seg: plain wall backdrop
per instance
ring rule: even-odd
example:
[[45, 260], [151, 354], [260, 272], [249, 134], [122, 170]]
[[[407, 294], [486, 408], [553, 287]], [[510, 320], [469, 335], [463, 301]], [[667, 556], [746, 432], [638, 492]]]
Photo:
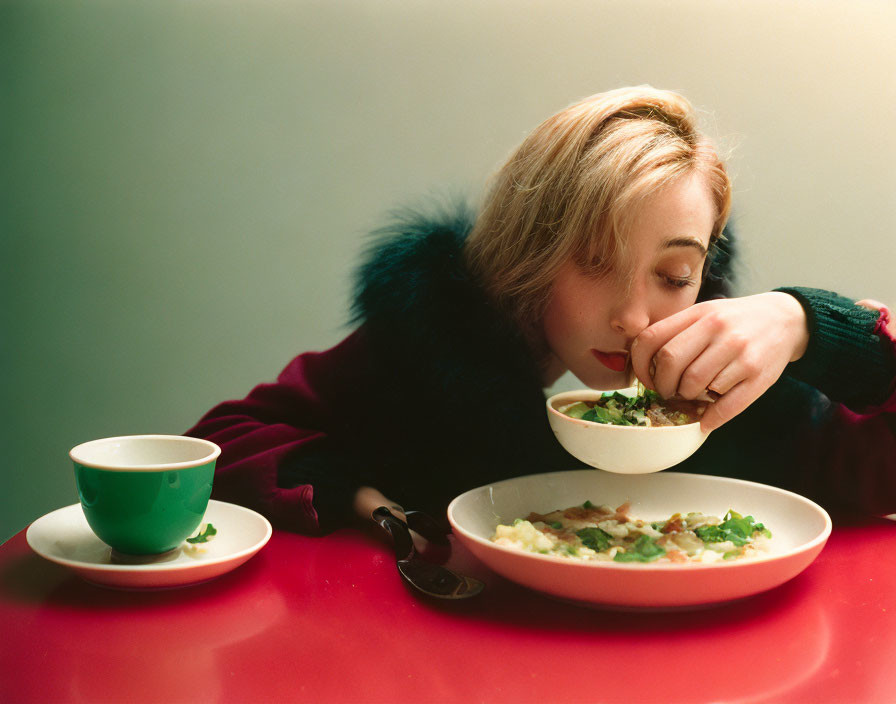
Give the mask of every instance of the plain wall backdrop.
[[183, 432], [218, 401], [244, 396], [256, 383], [272, 380], [295, 353], [332, 346], [345, 335], [352, 274], [368, 231], [382, 223], [390, 208], [449, 191], [477, 195], [489, 175], [535, 124], [582, 96], [625, 85], [645, 83], [681, 91], [702, 111], [707, 129], [727, 152], [734, 181], [734, 217], [742, 242], [739, 292], [754, 293], [785, 284], [817, 286], [896, 304], [893, 225], [896, 221], [896, 8], [888, 1], [651, 0], [599, 1], [456, 0], [450, 3], [401, 0], [311, 1], [159, 0], [143, 3], [58, 0], [13, 0], [0, 3], [0, 239], [2, 402], [0, 540], [7, 539], [43, 513], [78, 501], [67, 450], [84, 440], [122, 434]]

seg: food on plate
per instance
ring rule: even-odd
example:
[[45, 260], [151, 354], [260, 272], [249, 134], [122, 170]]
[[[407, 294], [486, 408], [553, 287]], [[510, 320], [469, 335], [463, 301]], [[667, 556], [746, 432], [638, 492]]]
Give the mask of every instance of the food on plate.
[[530, 513], [526, 519], [517, 518], [512, 525], [498, 525], [491, 539], [496, 544], [531, 552], [586, 561], [704, 563], [758, 557], [768, 552], [772, 532], [749, 515], [743, 516], [732, 509], [722, 518], [692, 512], [684, 515], [677, 513], [665, 520], [648, 522], [631, 516], [629, 501], [615, 508], [586, 501], [578, 505], [544, 514]]
[[699, 421], [707, 405], [707, 401], [676, 399], [665, 399], [652, 389], [647, 389], [635, 395], [630, 395], [617, 391], [604, 392], [595, 400], [579, 401], [557, 408], [560, 412], [572, 418], [599, 423], [627, 426], [677, 426]]

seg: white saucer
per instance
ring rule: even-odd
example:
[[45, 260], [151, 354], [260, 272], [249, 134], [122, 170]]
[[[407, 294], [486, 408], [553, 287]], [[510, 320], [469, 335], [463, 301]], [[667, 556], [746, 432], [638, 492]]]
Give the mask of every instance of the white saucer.
[[114, 588], [135, 589], [178, 587], [206, 581], [233, 570], [256, 554], [268, 542], [273, 530], [267, 519], [252, 510], [233, 504], [210, 500], [202, 523], [212, 523], [218, 532], [208, 543], [194, 545], [186, 544], [162, 555], [139, 558], [119, 555], [94, 535], [85, 518], [79, 503], [52, 512], [34, 521], [26, 531], [26, 541], [39, 556], [73, 570], [89, 582]]

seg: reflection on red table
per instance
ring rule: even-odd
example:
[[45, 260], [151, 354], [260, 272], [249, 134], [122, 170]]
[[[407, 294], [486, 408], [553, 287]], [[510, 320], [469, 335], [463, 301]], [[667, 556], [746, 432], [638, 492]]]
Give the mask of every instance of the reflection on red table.
[[277, 531], [265, 549], [236, 571], [200, 586], [160, 591], [119, 591], [95, 586], [30, 552], [23, 531], [0, 548], [0, 702], [21, 702], [547, 702], [896, 702], [896, 525], [882, 519], [855, 525], [837, 525], [822, 555], [804, 573], [777, 589], [739, 602], [699, 610], [659, 613], [605, 611], [570, 605], [530, 592], [489, 572], [457, 544], [448, 564], [487, 581], [486, 591], [472, 600], [445, 603], [419, 597], [399, 580], [389, 546], [374, 533], [345, 530], [323, 538], [310, 538]]

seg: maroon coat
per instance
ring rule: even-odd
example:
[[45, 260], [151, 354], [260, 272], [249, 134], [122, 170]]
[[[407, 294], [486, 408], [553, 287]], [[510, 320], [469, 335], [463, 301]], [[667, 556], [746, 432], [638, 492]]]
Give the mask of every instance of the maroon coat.
[[358, 484], [336, 474], [322, 473], [316, 482], [293, 485], [281, 470], [294, 458], [316, 456], [326, 450], [341, 423], [340, 414], [349, 399], [368, 397], [365, 387], [366, 368], [361, 334], [355, 333], [326, 353], [306, 353], [296, 358], [282, 371], [276, 382], [257, 386], [245, 399], [221, 404], [208, 413], [187, 435], [206, 438], [218, 444], [223, 450], [216, 467], [213, 498], [248, 506], [264, 514], [278, 526], [304, 533], [315, 533], [319, 527], [319, 516], [315, 506], [325, 505], [333, 512], [344, 518], [347, 512], [339, 509], [339, 502], [350, 501], [349, 494]]

